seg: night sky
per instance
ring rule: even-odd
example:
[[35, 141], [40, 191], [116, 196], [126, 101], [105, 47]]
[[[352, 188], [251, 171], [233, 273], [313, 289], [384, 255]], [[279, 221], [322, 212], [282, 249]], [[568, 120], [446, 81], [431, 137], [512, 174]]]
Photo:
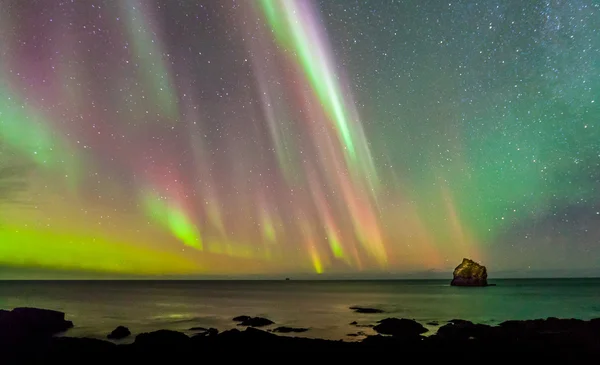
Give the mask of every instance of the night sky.
[[155, 274], [390, 273], [453, 269], [464, 257], [480, 260], [492, 270], [551, 270], [600, 268], [600, 3], [594, 0], [492, 1], [211, 0], [0, 0], [0, 265], [24, 270], [41, 269], [151, 275]]

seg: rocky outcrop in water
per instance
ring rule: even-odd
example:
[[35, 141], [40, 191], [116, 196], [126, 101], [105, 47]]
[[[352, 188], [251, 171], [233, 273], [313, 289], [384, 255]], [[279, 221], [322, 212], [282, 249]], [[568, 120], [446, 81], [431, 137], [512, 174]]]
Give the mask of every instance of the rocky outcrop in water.
[[292, 327], [282, 326], [274, 329], [272, 332], [279, 333], [301, 333], [305, 332], [309, 330], [308, 328], [300, 328]]
[[65, 320], [65, 313], [53, 310], [33, 308], [16, 308], [11, 311], [0, 311], [0, 342], [4, 343], [43, 339], [50, 336], [63, 332], [73, 327], [73, 322]]
[[456, 267], [453, 273], [453, 279], [450, 284], [453, 286], [488, 286], [487, 279], [487, 271], [486, 267], [468, 258], [464, 258], [461, 264]]
[[239, 322], [241, 322], [237, 324], [240, 326], [257, 327], [261, 327], [268, 326], [274, 324], [274, 322], [266, 318], [260, 317], [252, 317], [244, 315], [233, 318], [233, 321]]
[[356, 313], [367, 314], [377, 314], [384, 313], [384, 310], [383, 310], [375, 308], [364, 307], [354, 306], [352, 307], [348, 308], [352, 310]]
[[107, 336], [108, 340], [109, 339], [117, 340], [125, 338], [131, 335], [131, 334], [130, 330], [126, 327], [122, 326], [119, 326], [109, 334]]

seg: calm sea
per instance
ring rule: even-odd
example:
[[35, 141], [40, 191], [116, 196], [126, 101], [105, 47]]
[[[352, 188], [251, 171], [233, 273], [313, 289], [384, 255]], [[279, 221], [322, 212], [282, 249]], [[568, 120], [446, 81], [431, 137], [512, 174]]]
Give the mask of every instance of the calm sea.
[[[323, 338], [353, 340], [362, 338], [347, 335], [361, 331], [370, 335], [372, 330], [348, 325], [353, 321], [363, 324], [369, 324], [386, 317], [399, 317], [415, 319], [435, 332], [437, 325], [428, 323], [436, 321], [440, 324], [455, 317], [481, 323], [495, 324], [508, 319], [525, 319], [544, 318], [548, 316], [587, 319], [600, 317], [600, 279], [571, 279], [509, 280], [493, 280], [498, 286], [483, 288], [462, 288], [450, 287], [447, 280], [383, 281], [146, 281], [8, 281], [0, 282], [0, 308], [5, 309], [22, 306], [29, 306], [64, 311], [75, 326], [67, 335], [102, 338], [119, 324], [129, 327], [133, 334], [160, 329], [172, 329], [192, 334], [189, 329], [197, 326], [217, 328], [221, 331], [236, 327], [231, 318], [238, 315], [265, 316], [280, 325], [311, 328], [302, 336]], [[384, 310], [386, 314], [357, 314], [350, 310], [350, 306], [374, 307]]]

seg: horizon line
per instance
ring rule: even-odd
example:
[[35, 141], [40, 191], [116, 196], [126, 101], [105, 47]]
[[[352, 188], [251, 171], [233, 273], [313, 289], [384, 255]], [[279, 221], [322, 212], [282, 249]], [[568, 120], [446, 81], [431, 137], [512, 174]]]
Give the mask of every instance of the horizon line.
[[[303, 278], [295, 279], [288, 277], [282, 279], [270, 278], [177, 278], [168, 278], [154, 277], [132, 278], [126, 278], [50, 278], [46, 279], [42, 278], [31, 279], [21, 278], [0, 278], [0, 282], [15, 281], [27, 282], [42, 281], [61, 281], [65, 282], [74, 281], [166, 281], [225, 281], [253, 281], [274, 282], [297, 281], [295, 282], [330, 281], [422, 281], [451, 281], [451, 278], [358, 278]], [[556, 280], [567, 279], [571, 280], [592, 279], [600, 279], [600, 275], [595, 276], [571, 276], [525, 277], [499, 277], [487, 280], [489, 281], [502, 280]]]

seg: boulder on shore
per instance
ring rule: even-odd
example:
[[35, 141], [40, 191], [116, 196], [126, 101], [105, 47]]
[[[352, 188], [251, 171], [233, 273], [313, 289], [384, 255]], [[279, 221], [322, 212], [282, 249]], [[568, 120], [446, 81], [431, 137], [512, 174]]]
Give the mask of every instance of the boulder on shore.
[[387, 318], [377, 322], [379, 323], [372, 328], [380, 334], [396, 336], [396, 337], [411, 338], [419, 337], [422, 334], [428, 332], [428, 329], [427, 329], [419, 323], [413, 320], [401, 318], [402, 319], [394, 318]]
[[453, 273], [453, 279], [450, 285], [453, 286], [488, 286], [487, 279], [487, 271], [486, 267], [470, 259], [464, 258], [461, 264], [456, 267]]

